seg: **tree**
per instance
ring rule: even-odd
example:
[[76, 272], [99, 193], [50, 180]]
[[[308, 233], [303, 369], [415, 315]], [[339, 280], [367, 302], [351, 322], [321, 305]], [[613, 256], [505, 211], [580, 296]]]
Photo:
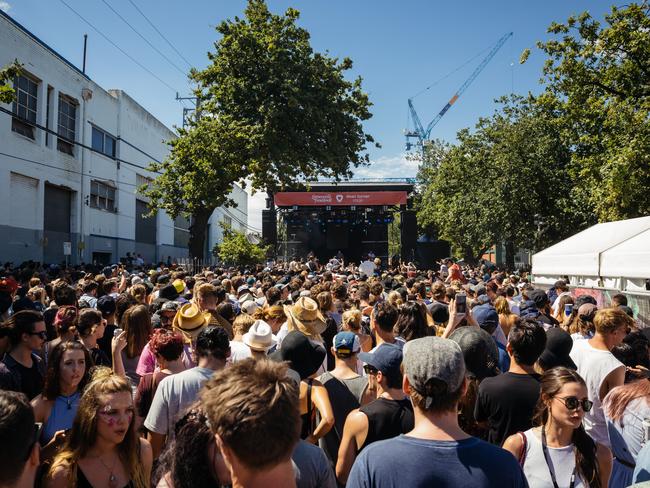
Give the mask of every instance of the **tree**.
[[228, 226], [222, 224], [223, 234], [223, 239], [221, 243], [215, 246], [213, 253], [219, 256], [222, 261], [228, 264], [245, 266], [252, 265], [264, 262], [269, 249], [268, 246], [262, 246], [251, 243], [245, 233], [233, 230]]
[[8, 84], [13, 81], [20, 72], [22, 66], [16, 59], [12, 64], [4, 68], [0, 69], [0, 103], [13, 103], [15, 96], [15, 91], [13, 87]]
[[344, 79], [345, 72], [352, 68], [352, 61], [346, 58], [341, 61], [311, 50], [308, 32], [295, 24], [300, 15], [296, 9], [289, 9], [282, 15], [271, 14], [263, 0], [249, 0], [243, 16], [222, 22], [215, 28], [221, 36], [208, 56], [210, 63], [205, 70], [191, 70], [190, 78], [197, 83], [196, 94], [200, 101], [197, 116], [187, 131], [181, 130], [178, 139], [170, 142], [172, 150], [165, 163], [152, 165], [151, 169], [164, 172], [142, 191], [151, 198], [151, 208], [163, 208], [173, 217], [183, 214], [191, 217], [190, 253], [194, 258], [202, 255], [206, 222], [213, 210], [221, 204], [234, 204], [225, 198], [235, 182], [249, 182], [254, 190], [272, 192], [323, 176], [338, 179], [351, 176], [351, 168], [368, 162], [368, 155], [362, 153], [374, 139], [363, 131], [362, 122], [370, 118], [370, 102], [361, 88], [361, 78], [351, 81]]
[[570, 17], [565, 24], [553, 23], [548, 30], [559, 37], [537, 45], [548, 57], [543, 72], [547, 91], [537, 101], [559, 114], [564, 126], [564, 138], [572, 150], [569, 177], [576, 182], [575, 194], [586, 200], [601, 221], [621, 219], [650, 214], [650, 62], [650, 8], [647, 2], [640, 4], [632, 3], [622, 8], [612, 7], [603, 25], [586, 13]]

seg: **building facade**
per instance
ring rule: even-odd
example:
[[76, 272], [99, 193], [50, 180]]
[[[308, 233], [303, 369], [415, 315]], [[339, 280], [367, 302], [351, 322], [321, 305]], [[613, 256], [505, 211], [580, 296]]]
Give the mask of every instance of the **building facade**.
[[[142, 255], [146, 263], [186, 257], [190, 222], [184, 217], [173, 219], [161, 211], [151, 215], [145, 197], [138, 192], [138, 188], [157, 176], [146, 168], [153, 161], [162, 161], [169, 151], [165, 142], [176, 135], [122, 90], [105, 90], [13, 19], [0, 10], [0, 68], [17, 59], [23, 65], [22, 74], [15, 79], [16, 101], [12, 104], [0, 104], [0, 208], [0, 231], [5, 238], [0, 240], [0, 260], [18, 263], [29, 260], [51, 263], [116, 262], [127, 253]], [[206, 245], [206, 257], [221, 238], [221, 221], [238, 230], [245, 230], [247, 219], [247, 193], [237, 186], [231, 196], [238, 204], [238, 208], [216, 209], [210, 220]]]

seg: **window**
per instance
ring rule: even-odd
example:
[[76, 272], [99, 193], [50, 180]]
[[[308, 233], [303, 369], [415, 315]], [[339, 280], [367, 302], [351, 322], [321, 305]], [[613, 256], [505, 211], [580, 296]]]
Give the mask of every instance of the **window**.
[[58, 125], [58, 133], [59, 137], [57, 141], [57, 149], [68, 154], [73, 155], [73, 150], [75, 138], [76, 118], [77, 105], [75, 101], [61, 94], [59, 97]]
[[224, 215], [223, 218], [223, 223], [225, 227], [231, 229], [232, 227], [232, 218], [229, 216]]
[[190, 227], [190, 220], [182, 215], [180, 215], [175, 218], [174, 223], [174, 246], [179, 247], [188, 247], [189, 243]]
[[14, 86], [16, 94], [16, 98], [13, 105], [13, 111], [17, 117], [12, 118], [12, 130], [17, 133], [35, 140], [34, 125], [36, 123], [38, 82], [24, 75], [15, 76], [14, 82]]
[[91, 207], [112, 212], [116, 212], [115, 202], [116, 188], [108, 184], [95, 180], [91, 180], [91, 186], [90, 205]]
[[96, 150], [109, 157], [114, 158], [115, 156], [116, 139], [105, 132], [93, 126], [92, 129], [92, 149]]

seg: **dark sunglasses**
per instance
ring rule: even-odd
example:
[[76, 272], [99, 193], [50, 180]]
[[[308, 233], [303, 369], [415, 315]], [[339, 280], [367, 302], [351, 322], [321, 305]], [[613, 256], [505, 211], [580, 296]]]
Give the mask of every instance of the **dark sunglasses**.
[[47, 340], [47, 331], [41, 331], [37, 332], [30, 332], [29, 335], [34, 335], [38, 336], [43, 340]]
[[574, 396], [568, 397], [560, 398], [562, 397], [555, 397], [559, 400], [565, 405], [567, 409], [572, 410], [576, 410], [580, 405], [584, 412], [589, 412], [593, 406], [593, 402], [585, 398], [581, 400]]
[[363, 368], [366, 374], [370, 374], [375, 375], [377, 374], [378, 370], [370, 365], [367, 364], [363, 366]]

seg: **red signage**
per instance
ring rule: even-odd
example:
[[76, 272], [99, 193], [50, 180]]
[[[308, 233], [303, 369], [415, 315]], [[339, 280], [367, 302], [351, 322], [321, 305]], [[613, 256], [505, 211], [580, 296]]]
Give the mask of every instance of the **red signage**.
[[405, 205], [407, 202], [407, 191], [376, 191], [374, 192], [279, 192], [274, 195], [274, 199], [275, 205], [280, 207], [293, 206], [369, 206], [384, 205], [388, 206], [397, 205]]

